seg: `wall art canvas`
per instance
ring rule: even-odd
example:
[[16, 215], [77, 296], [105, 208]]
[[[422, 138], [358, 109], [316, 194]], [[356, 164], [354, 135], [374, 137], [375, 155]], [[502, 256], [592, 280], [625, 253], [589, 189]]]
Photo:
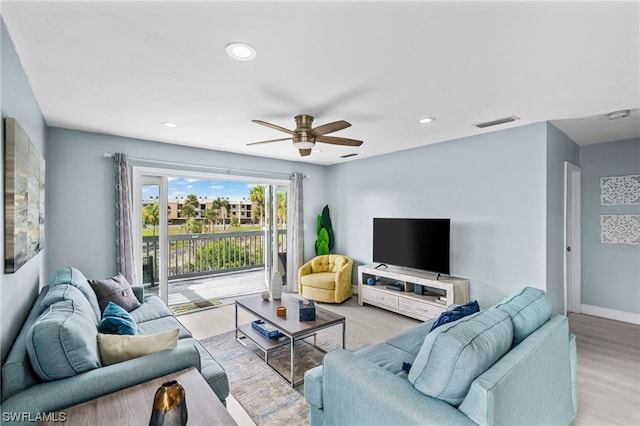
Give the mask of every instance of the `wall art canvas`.
[[624, 215], [600, 215], [601, 233], [601, 243], [622, 244], [640, 244], [640, 215], [634, 214], [628, 214]]
[[44, 248], [44, 227], [45, 161], [25, 132], [14, 118], [6, 118], [5, 123], [5, 232], [5, 273], [14, 273]]
[[627, 175], [625, 176], [609, 176], [600, 178], [601, 201], [601, 205], [640, 205], [640, 175]]

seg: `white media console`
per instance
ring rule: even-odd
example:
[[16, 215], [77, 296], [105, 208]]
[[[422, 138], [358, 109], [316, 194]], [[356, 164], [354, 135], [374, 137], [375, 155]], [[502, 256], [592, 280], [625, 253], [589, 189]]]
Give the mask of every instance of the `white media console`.
[[[469, 300], [469, 280], [448, 276], [441, 276], [437, 280], [433, 273], [423, 272], [395, 267], [387, 267], [383, 266], [376, 269], [376, 264], [358, 266], [358, 302], [361, 307], [365, 303], [421, 320], [426, 320], [437, 317], [451, 304], [466, 304]], [[399, 285], [400, 291], [386, 288], [390, 284]], [[419, 288], [423, 286], [421, 294], [416, 293], [416, 287]], [[369, 279], [375, 281], [374, 285], [366, 284]]]

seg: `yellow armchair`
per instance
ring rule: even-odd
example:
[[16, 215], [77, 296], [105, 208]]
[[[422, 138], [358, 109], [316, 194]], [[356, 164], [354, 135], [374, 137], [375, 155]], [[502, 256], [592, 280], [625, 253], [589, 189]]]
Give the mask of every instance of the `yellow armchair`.
[[315, 301], [333, 303], [340, 303], [352, 296], [352, 282], [351, 284], [353, 261], [349, 257], [337, 254], [330, 254], [315, 257], [300, 267], [298, 273], [298, 278], [299, 294], [303, 297]]

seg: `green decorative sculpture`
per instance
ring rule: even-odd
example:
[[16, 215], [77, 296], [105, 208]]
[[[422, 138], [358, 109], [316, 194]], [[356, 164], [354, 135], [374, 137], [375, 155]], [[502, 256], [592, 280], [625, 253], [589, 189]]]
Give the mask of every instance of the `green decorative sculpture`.
[[317, 218], [317, 230], [318, 238], [315, 245], [316, 255], [325, 255], [330, 253], [334, 247], [334, 233], [332, 227], [328, 205], [326, 204], [321, 213]]

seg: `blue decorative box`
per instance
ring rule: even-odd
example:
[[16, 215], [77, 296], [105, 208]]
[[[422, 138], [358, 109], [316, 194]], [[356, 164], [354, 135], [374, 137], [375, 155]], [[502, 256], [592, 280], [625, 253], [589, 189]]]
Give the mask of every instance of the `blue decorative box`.
[[306, 304], [301, 300], [297, 303], [299, 303], [299, 321], [316, 321], [316, 311], [314, 301], [310, 301]]
[[268, 338], [273, 339], [277, 338], [283, 335], [281, 331], [275, 328], [271, 325], [266, 323], [262, 320], [256, 320], [252, 322], [252, 327], [263, 335]]

